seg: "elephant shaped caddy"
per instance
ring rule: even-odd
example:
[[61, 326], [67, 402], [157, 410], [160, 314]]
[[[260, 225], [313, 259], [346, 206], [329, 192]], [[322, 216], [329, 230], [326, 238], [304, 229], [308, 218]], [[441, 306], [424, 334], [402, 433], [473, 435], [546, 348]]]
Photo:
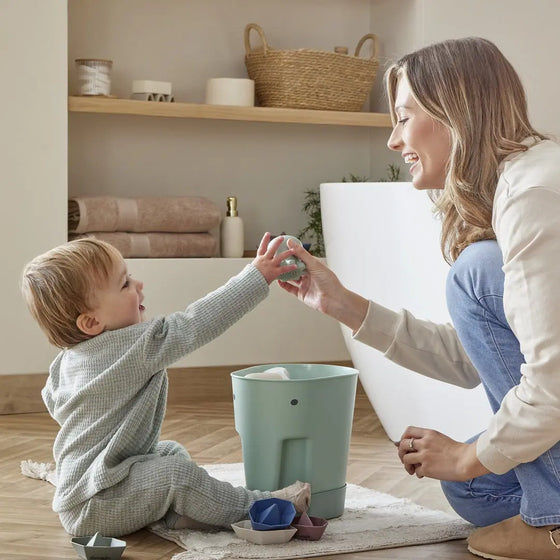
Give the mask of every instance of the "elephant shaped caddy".
[[[358, 371], [349, 367], [321, 364], [267, 364], [236, 371], [231, 373], [234, 399], [235, 427], [241, 439], [247, 488], [273, 491], [289, 485], [298, 480], [310, 483], [312, 488], [311, 505], [307, 514], [328, 519], [343, 515], [346, 490], [346, 471], [352, 426]], [[276, 372], [282, 368], [286, 375], [260, 375], [271, 368]]]

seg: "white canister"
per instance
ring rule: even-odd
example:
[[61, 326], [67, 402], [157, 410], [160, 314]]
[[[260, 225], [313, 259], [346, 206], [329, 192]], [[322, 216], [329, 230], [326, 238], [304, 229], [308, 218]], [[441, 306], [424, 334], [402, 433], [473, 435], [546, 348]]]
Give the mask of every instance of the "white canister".
[[213, 78], [207, 81], [206, 94], [206, 104], [213, 105], [246, 106], [254, 106], [254, 81], [249, 79], [235, 78]]
[[113, 62], [111, 60], [99, 59], [76, 59], [75, 61], [78, 73], [78, 77], [80, 82], [80, 95], [110, 95], [111, 85], [111, 71]]

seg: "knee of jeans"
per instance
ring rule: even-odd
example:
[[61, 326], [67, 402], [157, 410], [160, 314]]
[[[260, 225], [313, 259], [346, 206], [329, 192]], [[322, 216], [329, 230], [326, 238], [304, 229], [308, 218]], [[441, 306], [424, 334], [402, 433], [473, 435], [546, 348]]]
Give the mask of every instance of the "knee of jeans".
[[503, 285], [504, 277], [502, 269], [503, 259], [500, 249], [495, 241], [486, 240], [474, 243], [465, 248], [450, 268], [447, 280], [447, 287], [448, 293], [458, 290], [476, 300], [490, 293], [495, 295], [503, 293]]
[[504, 285], [504, 274], [502, 268], [503, 261], [501, 251], [495, 241], [481, 241], [470, 245], [462, 252], [449, 271], [446, 284], [446, 295], [449, 312], [454, 322], [456, 317], [460, 317], [471, 308], [476, 315], [484, 309], [499, 318], [503, 313], [503, 306], [502, 301]]
[[472, 506], [472, 497], [469, 490], [468, 482], [440, 481], [441, 487], [449, 504], [458, 515], [467, 521], [479, 526], [486, 524], [481, 522], [477, 515], [473, 515]]
[[463, 482], [445, 481], [441, 481], [441, 487], [450, 505], [457, 514], [465, 520], [478, 527], [488, 526], [519, 514], [520, 504], [520, 499], [518, 496], [505, 494], [493, 493], [489, 491], [485, 492], [473, 492], [471, 485], [472, 480]]
[[467, 482], [461, 482], [441, 480], [440, 483], [442, 489], [449, 503], [453, 506], [452, 500], [453, 501], [469, 499], [470, 495], [468, 484]]

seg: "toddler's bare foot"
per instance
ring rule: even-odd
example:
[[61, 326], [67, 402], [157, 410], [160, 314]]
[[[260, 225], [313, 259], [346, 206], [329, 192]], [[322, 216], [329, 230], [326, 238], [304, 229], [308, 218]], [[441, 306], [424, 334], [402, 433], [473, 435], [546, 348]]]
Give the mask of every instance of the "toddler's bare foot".
[[282, 489], [272, 492], [272, 496], [290, 501], [294, 504], [297, 513], [303, 513], [309, 508], [311, 496], [311, 488], [310, 484], [306, 482], [296, 481], [296, 482]]

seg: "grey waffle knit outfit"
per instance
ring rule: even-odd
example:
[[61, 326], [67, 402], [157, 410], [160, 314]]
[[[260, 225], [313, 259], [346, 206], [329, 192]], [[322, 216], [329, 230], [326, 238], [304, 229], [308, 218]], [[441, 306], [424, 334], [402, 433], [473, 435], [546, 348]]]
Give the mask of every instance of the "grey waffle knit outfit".
[[163, 517], [170, 510], [210, 525], [225, 526], [244, 518], [254, 500], [271, 496], [269, 492], [252, 491], [213, 479], [192, 461], [187, 451], [175, 441], [158, 441], [166, 408], [168, 380], [165, 368], [187, 354], [216, 338], [268, 296], [269, 286], [257, 269], [250, 265], [220, 288], [192, 304], [186, 310], [121, 329], [106, 332], [61, 352], [52, 363], [48, 380], [41, 394], [50, 414], [61, 426], [54, 445], [58, 482], [52, 508], [58, 512], [63, 526], [69, 533], [80, 536], [100, 532], [105, 535], [118, 536], [133, 532]]

